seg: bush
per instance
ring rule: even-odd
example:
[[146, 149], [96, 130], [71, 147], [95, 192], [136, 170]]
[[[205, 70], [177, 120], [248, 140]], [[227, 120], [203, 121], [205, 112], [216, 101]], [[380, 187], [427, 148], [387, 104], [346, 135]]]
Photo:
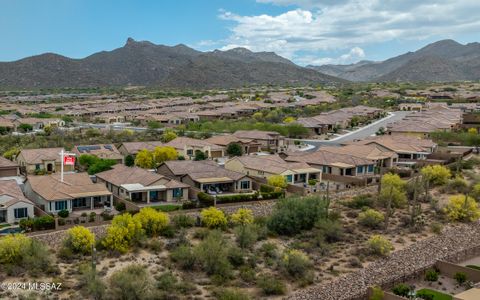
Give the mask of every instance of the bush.
[[316, 221], [326, 216], [326, 207], [325, 202], [320, 196], [311, 196], [309, 197], [294, 197], [283, 199], [277, 202], [267, 224], [268, 228], [278, 234], [291, 235], [297, 234], [303, 230], [308, 230], [312, 229]]
[[129, 214], [121, 214], [123, 215], [118, 215], [113, 218], [112, 223], [107, 229], [107, 233], [102, 243], [102, 245], [108, 249], [122, 253], [126, 253], [132, 245], [136, 244], [141, 239], [144, 234], [144, 230], [142, 229], [142, 225], [138, 218], [134, 218]]
[[396, 285], [395, 285], [392, 290], [394, 294], [400, 296], [404, 297], [408, 297], [408, 296], [410, 292], [410, 288], [408, 285], [401, 283]]
[[67, 231], [67, 236], [64, 242], [64, 246], [70, 249], [76, 253], [80, 253], [85, 255], [91, 253], [93, 245], [95, 244], [95, 237], [93, 233], [88, 229], [82, 226], [76, 226], [71, 228]]
[[236, 240], [239, 246], [243, 249], [250, 248], [254, 245], [258, 238], [258, 237], [255, 226], [253, 225], [242, 225], [237, 227], [236, 227], [234, 233], [235, 231]]
[[374, 206], [374, 198], [369, 194], [362, 194], [364, 195], [359, 195], [355, 196], [352, 200], [345, 202], [343, 202], [344, 205], [350, 208], [356, 209], [360, 209], [364, 207], [368, 207], [373, 208]]
[[200, 214], [201, 216], [201, 220], [203, 225], [209, 228], [225, 228], [227, 224], [227, 220], [224, 213], [220, 210], [214, 207], [209, 207], [211, 208], [203, 209]]
[[95, 212], [91, 212], [89, 215], [89, 222], [94, 222], [96, 218], [96, 214]]
[[343, 237], [344, 232], [343, 231], [342, 225], [337, 221], [332, 220], [328, 219], [323, 219], [319, 221], [318, 221], [315, 226], [319, 231], [320, 234], [322, 234], [327, 242], [332, 243], [340, 241]]
[[467, 265], [466, 267], [477, 270], [480, 270], [480, 266], [474, 265]]
[[384, 215], [380, 212], [376, 210], [372, 209], [367, 209], [366, 211], [359, 213], [358, 218], [359, 223], [362, 225], [373, 229], [381, 227], [381, 225], [384, 221]]
[[119, 202], [115, 204], [115, 209], [120, 212], [122, 212], [126, 210], [126, 206], [125, 203], [121, 202]]
[[231, 220], [233, 224], [238, 225], [245, 225], [252, 224], [254, 220], [253, 213], [252, 209], [239, 208], [236, 212], [231, 215]]
[[245, 264], [245, 254], [243, 250], [242, 249], [235, 246], [233, 246], [228, 249], [228, 251], [227, 256], [228, 260], [233, 266], [237, 267], [241, 266]]
[[54, 229], [55, 227], [55, 220], [52, 216], [48, 215], [45, 216], [37, 217], [36, 217], [32, 219], [25, 219], [21, 220], [19, 224], [22, 229], [27, 231], [34, 230], [43, 230]]
[[270, 193], [275, 192], [275, 187], [268, 185], [263, 184], [261, 185], [260, 186], [260, 192], [265, 193]]
[[106, 287], [100, 276], [97, 274], [96, 270], [92, 268], [90, 264], [86, 263], [79, 266], [79, 272], [80, 274], [78, 279], [80, 287], [85, 294], [92, 297], [94, 299], [103, 299], [104, 295], [105, 295]]
[[419, 298], [426, 300], [434, 300], [434, 295], [429, 292], [425, 290], [420, 290], [416, 292], [416, 297]]
[[195, 226], [195, 218], [191, 216], [183, 214], [178, 214], [180, 215], [174, 215], [172, 218], [172, 222], [176, 228], [187, 228]]
[[148, 237], [157, 236], [169, 223], [169, 218], [167, 214], [163, 212], [158, 211], [153, 208], [149, 207], [144, 207], [138, 213], [134, 215], [133, 219], [140, 223], [142, 228], [144, 229]]
[[170, 255], [172, 260], [179, 265], [180, 268], [184, 270], [192, 270], [195, 265], [196, 259], [196, 258], [191, 247], [186, 245], [180, 245], [180, 246], [173, 250]]
[[214, 203], [214, 197], [203, 192], [199, 192], [197, 195], [199, 201], [201, 205], [206, 206], [212, 206]]
[[258, 199], [258, 195], [256, 194], [236, 194], [238, 195], [221, 196], [217, 196], [217, 203], [230, 203], [241, 202], [254, 201]]
[[372, 294], [369, 299], [370, 300], [383, 300], [384, 296], [384, 292], [383, 291], [380, 287], [377, 286], [372, 288]]
[[284, 295], [286, 292], [286, 288], [285, 284], [281, 281], [277, 279], [267, 275], [264, 275], [259, 277], [257, 281], [257, 285], [258, 285], [265, 295], [269, 296], [272, 295]]
[[61, 210], [57, 213], [59, 217], [63, 218], [67, 218], [69, 215], [69, 211], [64, 209], [65, 210]]
[[238, 290], [230, 289], [217, 289], [213, 293], [217, 300], [248, 300], [250, 299], [248, 295]]
[[110, 285], [109, 293], [112, 299], [147, 299], [152, 289], [152, 283], [149, 275], [145, 267], [141, 265], [134, 265], [132, 264], [112, 274], [109, 281]]
[[289, 185], [288, 184], [286, 178], [282, 175], [273, 175], [267, 178], [267, 180], [268, 184], [271, 186], [284, 189], [285, 188]]
[[228, 260], [228, 253], [229, 245], [222, 235], [220, 231], [213, 231], [208, 234], [209, 235], [195, 247], [194, 252], [196, 258], [203, 270], [209, 275], [216, 275], [217, 278], [225, 280], [230, 278], [232, 266]]
[[430, 165], [421, 169], [421, 174], [431, 183], [435, 185], [442, 185], [446, 184], [448, 180], [451, 176], [451, 173], [449, 169], [444, 166], [440, 165]]
[[449, 202], [445, 207], [444, 211], [449, 219], [453, 221], [472, 222], [478, 220], [480, 217], [480, 209], [476, 201], [471, 197], [463, 195], [458, 195], [450, 197]]
[[459, 285], [463, 285], [467, 280], [467, 276], [466, 273], [462, 272], [459, 272], [455, 273], [453, 278], [454, 278]]
[[434, 282], [438, 280], [439, 274], [435, 269], [428, 269], [425, 274], [425, 280], [428, 281]]
[[264, 243], [261, 247], [260, 250], [266, 258], [277, 258], [278, 254], [277, 250], [277, 246], [276, 244], [267, 242], [268, 243]]
[[468, 184], [466, 180], [458, 176], [453, 179], [447, 182], [449, 183], [445, 186], [445, 191], [450, 193], [452, 194], [456, 192], [459, 193], [465, 193], [468, 189]]
[[367, 242], [367, 247], [371, 254], [375, 255], [384, 256], [388, 255], [394, 248], [390, 241], [387, 240], [387, 239], [380, 235], [372, 235]]
[[182, 209], [192, 209], [197, 208], [197, 202], [195, 201], [186, 201], [182, 203]]
[[306, 254], [299, 250], [289, 250], [284, 252], [281, 262], [281, 266], [288, 275], [296, 279], [303, 279], [312, 268], [312, 263]]

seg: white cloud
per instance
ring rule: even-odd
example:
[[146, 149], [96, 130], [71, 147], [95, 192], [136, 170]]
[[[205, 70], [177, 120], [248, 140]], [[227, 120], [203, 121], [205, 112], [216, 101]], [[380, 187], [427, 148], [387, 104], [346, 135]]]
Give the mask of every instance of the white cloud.
[[[354, 47], [363, 47], [393, 40], [421, 40], [434, 37], [442, 38], [451, 37], [461, 33], [478, 32], [480, 28], [480, 20], [477, 15], [480, 10], [480, 1], [476, 0], [401, 0], [343, 0], [339, 1], [327, 0], [257, 0], [257, 2], [270, 3], [280, 5], [296, 5], [299, 9], [294, 9], [278, 15], [270, 15], [266, 14], [250, 16], [243, 16], [230, 12], [222, 11], [220, 17], [234, 23], [225, 47], [230, 48], [234, 45], [240, 45], [255, 51], [272, 51], [301, 63], [308, 63], [305, 58], [314, 58], [323, 51], [346, 52], [350, 49], [354, 51], [329, 60], [336, 61], [343, 60], [349, 62], [363, 58], [366, 55]], [[315, 58], [317, 62], [322, 58]]]
[[320, 57], [312, 55], [299, 56], [296, 60], [298, 63], [306, 65], [310, 64], [311, 65], [338, 64], [349, 64], [357, 62], [360, 60], [365, 58], [365, 53], [363, 49], [359, 47], [353, 47], [350, 51], [335, 58], [329, 57]]

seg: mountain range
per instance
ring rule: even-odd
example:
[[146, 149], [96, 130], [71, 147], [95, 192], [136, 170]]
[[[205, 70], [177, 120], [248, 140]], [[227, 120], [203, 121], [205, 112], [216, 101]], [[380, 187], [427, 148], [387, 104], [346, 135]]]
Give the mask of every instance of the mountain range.
[[102, 51], [81, 59], [74, 59], [51, 53], [25, 58], [17, 61], [0, 63], [0, 87], [32, 88], [125, 86], [129, 85], [140, 86], [153, 86], [173, 88], [229, 88], [250, 85], [270, 84], [279, 85], [295, 85], [315, 83], [333, 83], [346, 82], [345, 80], [322, 74], [314, 70], [298, 66], [292, 62], [271, 52], [253, 52], [244, 48], [237, 48], [225, 51], [200, 52], [181, 44], [173, 47], [161, 45], [156, 45], [147, 41], [137, 41], [129, 38], [124, 46], [111, 51]]
[[480, 43], [471, 43], [463, 45], [453, 40], [442, 40], [437, 42], [430, 44], [414, 52], [409, 52], [380, 62], [366, 61], [361, 61], [357, 63], [348, 65], [336, 65], [306, 66], [319, 72], [351, 81], [360, 82], [445, 82], [467, 80], [480, 80]]

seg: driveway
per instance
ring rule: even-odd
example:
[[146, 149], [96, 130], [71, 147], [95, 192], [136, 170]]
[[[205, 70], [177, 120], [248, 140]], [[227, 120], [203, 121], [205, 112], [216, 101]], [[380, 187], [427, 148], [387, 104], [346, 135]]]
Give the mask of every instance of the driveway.
[[391, 113], [386, 117], [376, 121], [363, 127], [340, 136], [334, 138], [329, 140], [301, 140], [310, 145], [314, 147], [309, 151], [316, 151], [319, 147], [324, 146], [337, 146], [345, 142], [363, 139], [373, 135], [382, 127], [386, 128], [388, 124], [402, 119], [406, 116], [412, 112], [404, 111], [397, 111]]

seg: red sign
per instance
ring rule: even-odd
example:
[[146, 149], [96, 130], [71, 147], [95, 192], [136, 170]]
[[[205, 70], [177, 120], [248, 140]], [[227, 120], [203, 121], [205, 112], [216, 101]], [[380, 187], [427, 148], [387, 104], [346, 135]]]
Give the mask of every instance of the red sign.
[[75, 157], [73, 156], [64, 156], [64, 165], [74, 165], [75, 163]]

